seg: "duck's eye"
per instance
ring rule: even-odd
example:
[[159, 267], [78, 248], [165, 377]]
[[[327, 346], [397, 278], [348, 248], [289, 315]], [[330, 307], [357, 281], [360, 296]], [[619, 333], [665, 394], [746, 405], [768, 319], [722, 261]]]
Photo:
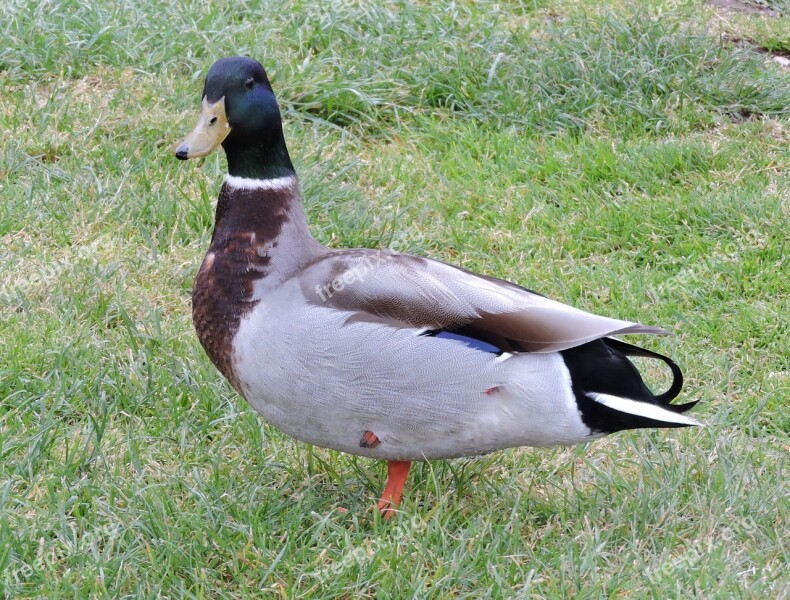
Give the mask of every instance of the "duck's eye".
[[254, 78], [251, 77], [246, 80], [244, 84], [247, 89], [251, 89], [255, 86], [255, 82]]
[[209, 125], [214, 125], [217, 121], [217, 117], [215, 116], [213, 116], [209, 121]]

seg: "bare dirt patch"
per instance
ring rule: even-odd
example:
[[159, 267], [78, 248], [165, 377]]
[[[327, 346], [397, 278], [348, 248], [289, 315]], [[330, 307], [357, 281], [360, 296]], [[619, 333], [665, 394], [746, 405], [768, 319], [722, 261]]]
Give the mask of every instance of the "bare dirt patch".
[[715, 8], [718, 12], [727, 14], [738, 13], [752, 13], [768, 15], [778, 15], [779, 13], [770, 7], [741, 0], [709, 0], [709, 4]]
[[[738, 14], [757, 15], [763, 18], [770, 19], [782, 16], [782, 12], [768, 6], [754, 2], [750, 2], [743, 0], [708, 0], [708, 4], [712, 7], [723, 21], [728, 22], [727, 17]], [[769, 61], [785, 69], [790, 70], [790, 52], [773, 48], [768, 48], [748, 37], [725, 32], [723, 36], [727, 41], [739, 47], [748, 48], [766, 55]]]

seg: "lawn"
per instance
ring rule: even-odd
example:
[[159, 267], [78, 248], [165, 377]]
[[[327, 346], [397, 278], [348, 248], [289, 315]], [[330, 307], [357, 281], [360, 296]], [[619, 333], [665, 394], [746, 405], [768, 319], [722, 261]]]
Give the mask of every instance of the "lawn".
[[[790, 50], [790, 9], [786, 1], [602, 3], [588, 0], [398, 2], [377, 7], [368, 2], [125, 0], [115, 2], [8, 0], [0, 8], [0, 357], [0, 594], [8, 598], [212, 598], [291, 597], [394, 598], [613, 597], [788, 598], [790, 545], [788, 325], [790, 312], [790, 70], [771, 55]], [[261, 421], [215, 370], [199, 346], [191, 324], [190, 295], [193, 277], [210, 239], [215, 199], [226, 167], [221, 153], [200, 161], [178, 163], [166, 149], [194, 124], [205, 71], [216, 58], [250, 54], [265, 64], [282, 105], [286, 138], [301, 178], [308, 217], [317, 239], [331, 246], [387, 247], [432, 257], [516, 282], [588, 311], [663, 326], [676, 335], [639, 341], [676, 359], [687, 375], [682, 401], [697, 399], [701, 429], [626, 432], [576, 449], [516, 449], [480, 458], [420, 464], [413, 469], [401, 513], [387, 524], [373, 509], [386, 477], [384, 465], [297, 443]], [[658, 388], [665, 379], [657, 368], [648, 372]]]

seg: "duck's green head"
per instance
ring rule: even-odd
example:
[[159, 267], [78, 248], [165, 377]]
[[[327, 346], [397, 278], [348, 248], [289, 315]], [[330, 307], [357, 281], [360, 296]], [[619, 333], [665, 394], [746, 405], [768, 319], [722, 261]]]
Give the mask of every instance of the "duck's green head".
[[206, 156], [222, 145], [228, 159], [229, 174], [238, 176], [262, 178], [282, 176], [294, 172], [285, 144], [279, 107], [264, 69], [257, 61], [242, 57], [222, 58], [212, 65], [206, 77], [203, 93], [201, 114], [193, 131], [172, 147], [172, 151], [179, 160]]

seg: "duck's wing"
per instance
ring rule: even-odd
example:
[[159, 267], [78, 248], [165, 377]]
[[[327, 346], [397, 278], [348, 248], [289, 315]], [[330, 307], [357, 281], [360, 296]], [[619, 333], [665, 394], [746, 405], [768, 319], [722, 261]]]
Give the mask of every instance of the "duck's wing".
[[372, 321], [399, 328], [411, 327], [433, 335], [445, 332], [474, 339], [496, 347], [501, 352], [549, 352], [565, 350], [602, 337], [623, 334], [667, 334], [663, 329], [595, 315], [566, 305], [504, 280], [483, 276], [430, 259], [387, 251], [363, 250], [335, 250], [317, 259], [297, 276], [308, 304], [350, 312], [347, 322]]

